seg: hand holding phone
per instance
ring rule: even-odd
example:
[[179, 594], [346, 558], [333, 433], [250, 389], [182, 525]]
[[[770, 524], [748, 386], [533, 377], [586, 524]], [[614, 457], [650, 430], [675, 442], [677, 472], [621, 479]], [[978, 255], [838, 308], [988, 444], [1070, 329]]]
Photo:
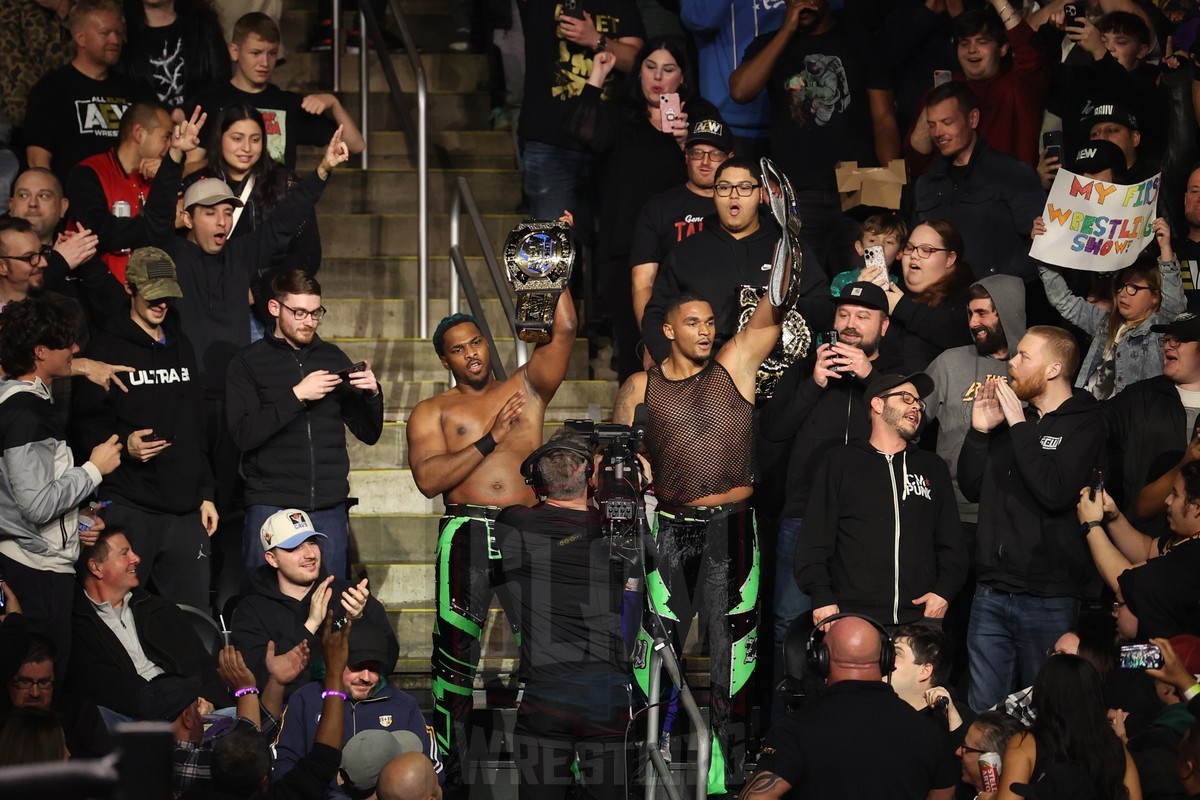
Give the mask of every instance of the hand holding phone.
[[681, 107], [679, 93], [667, 93], [660, 95], [659, 107], [660, 111], [660, 127], [663, 132], [674, 134], [674, 123], [681, 113]]
[[1056, 158], [1061, 166], [1063, 159], [1063, 132], [1060, 130], [1053, 130], [1044, 132], [1042, 139], [1044, 153], [1047, 159]]
[[1162, 653], [1158, 646], [1151, 644], [1131, 644], [1121, 646], [1119, 651], [1118, 666], [1123, 669], [1162, 669], [1164, 662]]
[[366, 363], [361, 361], [334, 373], [341, 378], [343, 383], [349, 383], [351, 374], [362, 372], [366, 369]]
[[890, 284], [890, 279], [888, 273], [888, 266], [885, 260], [883, 247], [878, 245], [865, 248], [864, 254], [865, 268], [876, 268], [880, 271], [880, 275], [873, 281], [886, 291]]
[[584, 10], [579, 0], [563, 0], [563, 3], [561, 15], [575, 18], [580, 20], [584, 20]]

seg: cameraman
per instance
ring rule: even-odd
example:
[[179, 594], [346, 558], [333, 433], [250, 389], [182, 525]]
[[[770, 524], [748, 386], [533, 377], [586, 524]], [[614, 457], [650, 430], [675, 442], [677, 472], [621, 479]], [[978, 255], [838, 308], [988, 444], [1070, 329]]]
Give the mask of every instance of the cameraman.
[[521, 800], [563, 797], [574, 782], [571, 766], [577, 757], [581, 781], [591, 798], [624, 798], [626, 769], [625, 744], [630, 708], [630, 685], [618, 621], [625, 566], [619, 557], [614, 559], [598, 513], [588, 507], [588, 480], [593, 470], [593, 457], [586, 440], [565, 428], [530, 456], [521, 468], [542, 501], [533, 507], [511, 506], [501, 511], [496, 522], [496, 540], [502, 555], [498, 592], [508, 593], [522, 632], [520, 679], [525, 683], [515, 731]]

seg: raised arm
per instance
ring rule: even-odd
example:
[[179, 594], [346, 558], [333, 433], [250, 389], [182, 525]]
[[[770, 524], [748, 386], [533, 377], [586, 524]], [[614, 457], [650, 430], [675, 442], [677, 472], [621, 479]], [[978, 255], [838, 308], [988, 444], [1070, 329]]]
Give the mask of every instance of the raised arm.
[[729, 80], [730, 96], [736, 103], [747, 103], [754, 99], [765, 87], [776, 63], [786, 47], [788, 42], [798, 29], [800, 12], [805, 8], [799, 3], [792, 3], [788, 5], [783, 25], [767, 43], [758, 49], [753, 55], [749, 54], [731, 75]]
[[574, 344], [577, 324], [577, 315], [569, 288], [560, 294], [556, 308], [553, 327], [550, 341], [537, 346], [525, 367], [528, 384], [548, 404], [565, 378]]
[[758, 368], [773, 349], [781, 333], [785, 310], [772, 304], [766, 292], [760, 298], [752, 315], [743, 330], [739, 331], [717, 354], [717, 359], [729, 372], [744, 397], [753, 399]]

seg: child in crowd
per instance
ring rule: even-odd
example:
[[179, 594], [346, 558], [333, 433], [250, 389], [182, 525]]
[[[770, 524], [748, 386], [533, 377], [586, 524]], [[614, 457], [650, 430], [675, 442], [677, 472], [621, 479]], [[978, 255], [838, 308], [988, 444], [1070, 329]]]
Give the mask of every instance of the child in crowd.
[[[854, 245], [858, 256], [865, 259], [867, 248], [878, 246], [883, 248], [884, 263], [888, 265], [889, 279], [897, 282], [898, 271], [893, 273], [893, 269], [897, 264], [897, 258], [907, 239], [909, 227], [897, 213], [882, 213], [870, 216], [863, 222], [863, 234]], [[838, 297], [842, 288], [849, 283], [860, 280], [865, 265], [854, 265], [836, 275], [831, 282], [831, 295]]]

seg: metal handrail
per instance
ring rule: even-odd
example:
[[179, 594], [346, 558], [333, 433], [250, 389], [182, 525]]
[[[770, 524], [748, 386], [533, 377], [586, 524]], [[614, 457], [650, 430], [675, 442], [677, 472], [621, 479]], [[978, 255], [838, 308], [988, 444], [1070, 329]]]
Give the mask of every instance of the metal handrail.
[[[417, 114], [415, 124], [403, 100], [404, 94], [384, 42], [382, 21], [377, 18], [370, 4], [364, 0], [359, 3], [360, 55], [359, 81], [361, 130], [365, 141], [369, 141], [369, 94], [368, 43], [372, 41], [381, 64], [391, 97], [402, 124], [410, 152], [415, 150], [417, 157], [418, 198], [418, 305], [419, 309], [418, 332], [422, 339], [429, 335], [428, 261], [429, 257], [429, 217], [428, 122], [428, 92], [426, 75], [416, 44], [397, 0], [388, 0], [412, 69], [416, 86]], [[333, 0], [333, 87], [335, 92], [341, 91], [340, 46], [340, 0]], [[361, 159], [361, 167], [367, 170], [369, 162], [368, 148], [365, 144]]]
[[504, 314], [515, 343], [517, 367], [524, 365], [528, 359], [526, 343], [518, 337], [516, 326], [516, 310], [510, 295], [510, 286], [502, 271], [469, 184], [465, 177], [459, 175], [454, 184], [450, 209], [449, 230], [451, 267], [450, 272], [450, 292], [449, 311], [453, 314], [459, 304], [460, 279], [465, 289], [470, 305], [482, 332], [486, 333], [492, 354], [496, 353], [495, 342], [485, 330], [486, 322], [483, 318], [481, 307], [477, 307], [478, 298], [473, 279], [467, 270], [465, 260], [462, 255], [460, 221], [464, 208], [470, 219]]

